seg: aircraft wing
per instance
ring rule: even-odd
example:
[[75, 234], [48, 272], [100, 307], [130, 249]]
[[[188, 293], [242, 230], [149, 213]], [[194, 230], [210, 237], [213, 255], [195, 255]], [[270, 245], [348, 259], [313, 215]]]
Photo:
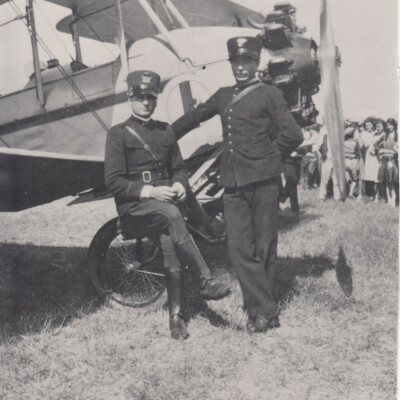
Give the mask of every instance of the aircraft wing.
[[101, 157], [80, 156], [5, 148], [0, 148], [0, 211], [17, 211], [47, 203], [65, 196], [74, 195], [84, 190], [104, 184], [104, 163]]
[[[228, 0], [172, 0], [173, 3], [191, 27], [211, 26], [232, 26], [238, 23], [244, 26], [250, 26], [247, 22], [248, 18], [261, 23], [264, 19], [259, 13]], [[80, 36], [104, 42], [114, 43], [118, 34], [114, 6], [115, 0], [45, 0], [50, 2], [70, 8], [75, 8], [79, 18], [77, 22], [78, 31]], [[157, 34], [158, 31], [137, 0], [121, 0], [121, 4], [125, 34], [128, 41], [134, 41]], [[172, 15], [168, 14], [161, 0], [152, 0], [150, 4], [166, 27], [173, 30], [174, 26], [179, 27], [178, 23]], [[71, 33], [70, 26], [73, 18], [69, 16], [59, 21], [56, 28], [63, 33]]]

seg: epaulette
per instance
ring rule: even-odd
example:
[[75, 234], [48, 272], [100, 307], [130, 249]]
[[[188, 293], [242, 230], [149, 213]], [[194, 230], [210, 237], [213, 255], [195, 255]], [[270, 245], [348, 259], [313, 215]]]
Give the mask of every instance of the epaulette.
[[115, 131], [126, 126], [129, 120], [129, 119], [125, 121], [118, 124], [114, 125], [110, 128], [110, 132], [111, 130]]

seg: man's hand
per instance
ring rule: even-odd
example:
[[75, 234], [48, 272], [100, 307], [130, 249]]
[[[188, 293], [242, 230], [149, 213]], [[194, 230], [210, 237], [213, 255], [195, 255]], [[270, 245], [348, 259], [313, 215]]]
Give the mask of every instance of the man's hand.
[[167, 202], [171, 202], [176, 199], [177, 194], [175, 190], [171, 187], [167, 186], [155, 186], [157, 187], [152, 187], [150, 192], [149, 197], [159, 201]]
[[179, 202], [183, 202], [186, 198], [186, 190], [182, 184], [178, 182], [175, 182], [172, 187], [176, 195], [176, 201]]

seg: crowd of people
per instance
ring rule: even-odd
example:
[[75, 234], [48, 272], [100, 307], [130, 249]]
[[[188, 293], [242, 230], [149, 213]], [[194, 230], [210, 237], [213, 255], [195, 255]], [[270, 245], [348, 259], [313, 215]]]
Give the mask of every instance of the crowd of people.
[[[362, 123], [346, 120], [343, 132], [346, 173], [347, 191], [348, 198], [363, 201], [371, 201], [385, 203], [393, 207], [398, 207], [399, 201], [398, 146], [397, 121], [392, 118], [385, 120], [374, 117], [368, 117]], [[315, 124], [303, 131], [304, 137], [304, 142], [291, 156], [286, 162], [285, 173], [283, 179], [288, 187], [283, 192], [281, 202], [290, 197], [292, 211], [298, 212], [299, 208], [296, 194], [291, 181], [302, 184], [303, 189], [319, 188], [319, 198], [322, 202], [331, 197], [336, 200], [340, 200], [340, 195], [330, 149], [326, 126], [319, 124]], [[290, 174], [290, 166], [297, 172]]]

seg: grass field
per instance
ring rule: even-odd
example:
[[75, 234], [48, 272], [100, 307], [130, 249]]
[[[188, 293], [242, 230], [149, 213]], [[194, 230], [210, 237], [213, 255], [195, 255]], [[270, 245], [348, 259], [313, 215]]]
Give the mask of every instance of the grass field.
[[302, 211], [298, 218], [284, 211], [280, 218], [281, 226], [277, 288], [281, 309], [281, 327], [268, 333], [249, 336], [244, 329], [246, 318], [241, 309], [241, 294], [228, 262], [224, 245], [202, 248], [217, 275], [233, 284], [234, 292], [230, 297], [218, 302], [201, 302], [193, 293], [188, 306], [190, 339], [181, 343], [170, 339], [167, 313], [161, 309], [165, 296], [147, 308], [133, 309], [100, 303], [92, 292], [86, 268], [86, 254], [91, 238], [104, 222], [116, 215], [111, 201], [64, 207], [70, 199], [63, 199], [48, 205], [14, 214], [0, 214], [0, 295], [1, 342], [0, 347], [0, 399], [115, 399], [160, 400], [335, 399], [365, 400], [396, 399], [396, 356], [398, 289], [398, 214], [386, 205], [332, 202], [318, 203], [316, 191], [299, 193]]

